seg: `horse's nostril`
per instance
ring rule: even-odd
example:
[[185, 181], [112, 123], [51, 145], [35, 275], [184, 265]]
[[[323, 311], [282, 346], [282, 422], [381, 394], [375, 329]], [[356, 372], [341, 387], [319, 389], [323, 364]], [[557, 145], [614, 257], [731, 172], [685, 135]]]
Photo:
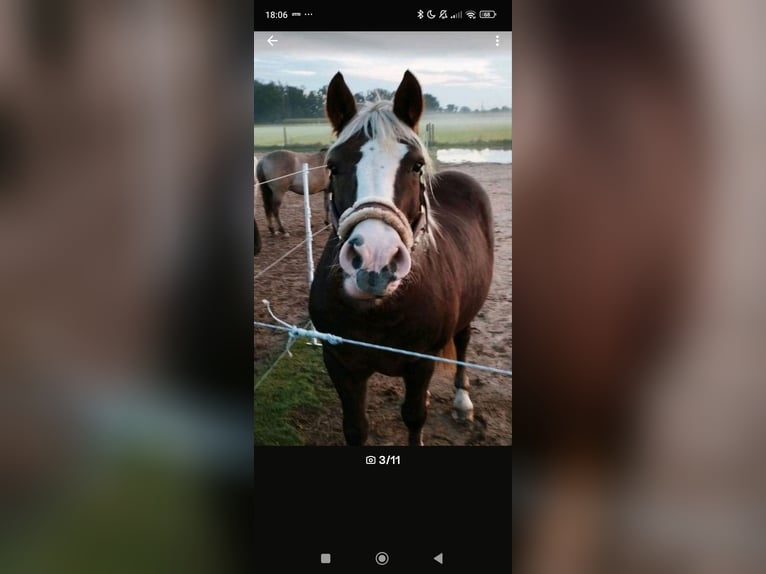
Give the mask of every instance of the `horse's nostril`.
[[411, 266], [411, 260], [409, 251], [404, 246], [400, 246], [389, 263], [388, 266], [391, 273], [399, 278], [403, 277], [409, 273]]
[[365, 259], [361, 249], [359, 243], [348, 240], [342, 247], [339, 256], [339, 262], [341, 266], [347, 274], [351, 274], [361, 269]]
[[349, 239], [348, 244], [348, 251], [347, 255], [350, 259], [351, 265], [354, 270], [358, 270], [362, 265], [363, 261], [363, 255], [361, 252], [361, 247], [364, 242], [360, 236], [356, 235]]
[[350, 259], [351, 267], [358, 270], [362, 265], [364, 258], [361, 247], [364, 242], [361, 237], [355, 236], [348, 240], [348, 249], [346, 256]]

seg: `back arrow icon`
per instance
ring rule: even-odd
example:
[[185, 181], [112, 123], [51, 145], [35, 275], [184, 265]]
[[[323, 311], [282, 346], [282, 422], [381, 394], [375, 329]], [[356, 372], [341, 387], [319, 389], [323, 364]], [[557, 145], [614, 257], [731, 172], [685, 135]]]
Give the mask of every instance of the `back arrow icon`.
[[268, 44], [273, 47], [274, 43], [278, 42], [278, 40], [273, 37], [275, 36], [271, 35], [267, 40]]

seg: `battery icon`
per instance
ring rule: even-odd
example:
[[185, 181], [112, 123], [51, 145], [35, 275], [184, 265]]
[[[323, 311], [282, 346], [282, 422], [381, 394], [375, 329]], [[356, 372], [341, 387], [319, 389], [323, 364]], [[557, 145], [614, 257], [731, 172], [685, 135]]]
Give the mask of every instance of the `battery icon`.
[[495, 18], [497, 14], [496, 11], [492, 10], [480, 10], [479, 13], [479, 18], [484, 19], [491, 19]]

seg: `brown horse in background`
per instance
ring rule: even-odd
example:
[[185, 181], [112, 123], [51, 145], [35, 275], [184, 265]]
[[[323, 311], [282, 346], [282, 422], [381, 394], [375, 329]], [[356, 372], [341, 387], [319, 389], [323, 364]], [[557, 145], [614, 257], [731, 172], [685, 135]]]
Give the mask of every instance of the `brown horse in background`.
[[[259, 254], [261, 250], [262, 246], [261, 238], [257, 221], [255, 218], [255, 212], [254, 215], [254, 256]], [[257, 179], [257, 169], [258, 159], [254, 155], [254, 195], [258, 194], [260, 190], [260, 186]]]
[[[435, 356], [452, 341], [459, 361], [465, 361], [473, 319], [481, 309], [489, 291], [493, 270], [493, 217], [488, 194], [475, 179], [455, 170], [433, 174], [430, 157], [415, 130], [423, 110], [423, 97], [418, 80], [406, 71], [392, 101], [370, 103], [358, 112], [355, 101], [340, 72], [332, 79], [327, 92], [327, 114], [338, 137], [326, 155], [330, 174], [330, 214], [336, 231], [326, 244], [316, 270], [309, 301], [310, 317], [318, 330], [348, 338]], [[366, 407], [367, 380], [375, 372], [404, 378], [406, 390], [400, 413], [409, 431], [409, 445], [422, 445], [422, 430], [426, 420], [428, 387], [435, 368], [435, 361], [345, 344], [323, 344], [324, 362], [342, 403], [344, 436], [348, 445], [364, 445], [368, 434]], [[469, 383], [463, 366], [456, 367], [454, 405], [456, 416], [470, 420], [474, 409], [468, 393]]]
[[275, 233], [273, 221], [275, 218], [279, 232], [286, 236], [290, 234], [284, 230], [279, 214], [280, 208], [285, 194], [288, 190], [303, 195], [304, 191], [303, 184], [302, 167], [304, 163], [308, 164], [309, 195], [324, 191], [325, 223], [328, 223], [327, 218], [328, 199], [327, 188], [329, 181], [329, 171], [323, 167], [325, 163], [325, 151], [307, 153], [295, 152], [287, 150], [277, 150], [265, 154], [258, 162], [256, 168], [256, 179], [260, 186], [263, 203], [268, 223], [268, 228], [271, 234]]

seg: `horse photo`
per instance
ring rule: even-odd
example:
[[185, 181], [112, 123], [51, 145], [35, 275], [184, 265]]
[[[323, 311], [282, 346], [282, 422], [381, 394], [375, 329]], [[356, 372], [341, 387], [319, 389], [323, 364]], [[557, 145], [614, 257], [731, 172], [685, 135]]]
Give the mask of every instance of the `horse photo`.
[[304, 163], [308, 164], [309, 194], [315, 194], [321, 191], [325, 192], [325, 214], [328, 206], [327, 188], [329, 180], [329, 172], [322, 167], [325, 163], [325, 151], [310, 152], [296, 152], [288, 150], [277, 150], [264, 154], [258, 161], [256, 167], [256, 180], [260, 188], [269, 231], [273, 235], [275, 234], [274, 221], [275, 219], [279, 233], [285, 236], [290, 235], [284, 228], [280, 218], [280, 208], [285, 194], [288, 190], [303, 195], [304, 191], [302, 169]]
[[[487, 192], [473, 177], [454, 169], [436, 173], [428, 152], [418, 135], [418, 124], [425, 107], [420, 82], [409, 70], [405, 72], [392, 100], [369, 102], [359, 108], [340, 71], [332, 79], [327, 89], [326, 113], [337, 139], [327, 151], [329, 210], [334, 232], [325, 246], [315, 272], [309, 299], [310, 318], [317, 330], [342, 337], [434, 356], [453, 343], [458, 361], [465, 361], [472, 323], [487, 299], [493, 274], [494, 256], [493, 212]], [[342, 404], [344, 438], [348, 445], [365, 445], [368, 433], [366, 401], [368, 379], [375, 373], [403, 378], [406, 389], [401, 411], [410, 445], [423, 445], [422, 432], [427, 418], [428, 388], [436, 366], [433, 360], [343, 343], [335, 345], [323, 341], [323, 361]], [[454, 413], [457, 419], [472, 420], [473, 410], [465, 367], [457, 366], [454, 381]]]

